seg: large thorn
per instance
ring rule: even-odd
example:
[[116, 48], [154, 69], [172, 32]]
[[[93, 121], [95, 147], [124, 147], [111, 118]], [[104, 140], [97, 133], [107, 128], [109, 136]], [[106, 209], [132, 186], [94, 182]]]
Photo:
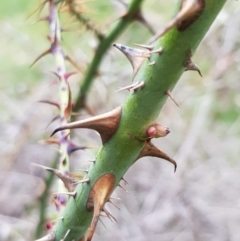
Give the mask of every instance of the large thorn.
[[117, 107], [117, 108], [110, 112], [97, 116], [89, 118], [85, 120], [78, 121], [67, 124], [56, 129], [54, 131], [51, 136], [55, 134], [56, 132], [67, 129], [86, 128], [92, 129], [98, 132], [99, 132], [100, 135], [103, 143], [107, 142], [117, 130], [118, 126], [121, 116], [121, 107]]
[[144, 146], [140, 154], [137, 159], [148, 156], [158, 157], [168, 161], [174, 165], [174, 172], [175, 172], [177, 167], [177, 163], [164, 152], [160, 149], [159, 149], [154, 145], [151, 142], [151, 140], [147, 140], [149, 141], [146, 141]]
[[150, 58], [151, 56], [152, 55], [148, 52], [150, 51], [145, 51], [138, 49], [133, 48], [119, 44], [115, 43], [112, 45], [117, 48], [122, 52], [123, 52], [126, 57], [127, 57], [131, 64], [133, 68], [133, 78], [134, 78], [138, 71], [141, 65], [146, 58]]
[[88, 211], [94, 211], [93, 216], [90, 228], [88, 234], [87, 241], [91, 241], [92, 238], [94, 234], [96, 226], [100, 216], [101, 211], [104, 207], [104, 205], [109, 198], [113, 190], [115, 185], [116, 179], [114, 175], [110, 173], [107, 173], [100, 177], [95, 183], [91, 189], [90, 194], [89, 194], [86, 207]]
[[181, 8], [180, 10], [176, 17], [171, 20], [168, 24], [155, 35], [150, 39], [150, 44], [152, 43], [169, 31], [171, 29], [177, 25], [178, 25], [178, 29], [179, 31], [183, 30], [192, 24], [199, 16], [203, 10], [205, 5], [204, 0], [185, 0], [183, 1], [182, 2]]
[[46, 170], [51, 172], [55, 174], [56, 176], [60, 178], [69, 192], [72, 192], [74, 190], [73, 185], [73, 183], [76, 181], [70, 177], [66, 174], [56, 169], [55, 169], [41, 165], [35, 163], [31, 163], [31, 164]]
[[46, 236], [40, 239], [34, 241], [54, 241], [55, 239], [55, 234], [53, 233], [51, 233]]
[[171, 93], [170, 90], [166, 90], [165, 93], [175, 104], [179, 107], [178, 103], [176, 102]]

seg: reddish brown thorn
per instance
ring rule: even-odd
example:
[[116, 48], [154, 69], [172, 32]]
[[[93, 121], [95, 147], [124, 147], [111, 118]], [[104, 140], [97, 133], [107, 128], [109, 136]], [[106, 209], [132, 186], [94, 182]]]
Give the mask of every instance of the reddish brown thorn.
[[56, 107], [60, 110], [60, 106], [59, 103], [58, 103], [54, 101], [45, 100], [41, 100], [37, 102], [44, 103], [55, 106]]
[[49, 54], [51, 54], [52, 51], [51, 48], [45, 51], [36, 58], [30, 66], [30, 68], [39, 60], [43, 57]]
[[47, 144], [45, 145], [51, 144], [55, 144], [60, 145], [60, 140], [55, 138], [50, 138], [43, 140], [39, 141], [40, 144]]
[[107, 142], [117, 130], [121, 115], [121, 107], [118, 107], [112, 111], [98, 116], [89, 118], [85, 120], [78, 121], [71, 123], [65, 125], [60, 127], [55, 130], [54, 131], [51, 136], [55, 134], [56, 132], [67, 129], [85, 128], [92, 129], [98, 132], [99, 132], [100, 135], [103, 143]]
[[72, 185], [74, 181], [73, 179], [69, 177], [70, 176], [66, 174], [56, 169], [55, 169], [41, 165], [35, 163], [31, 163], [31, 164], [46, 170], [51, 172], [55, 174], [56, 176], [60, 178], [69, 192], [72, 192], [73, 190], [73, 185]]
[[53, 233], [51, 233], [46, 236], [37, 240], [34, 241], [54, 241], [55, 239], [55, 234]]
[[185, 64], [184, 67], [185, 67], [184, 71], [189, 71], [190, 70], [197, 71], [201, 77], [203, 77], [201, 72], [198, 66], [193, 62], [192, 63], [192, 59], [190, 57]]
[[174, 165], [174, 172], [175, 172], [177, 167], [177, 163], [164, 152], [151, 143], [151, 140], [147, 140], [149, 141], [146, 141], [144, 146], [140, 154], [137, 159], [141, 158], [142, 157], [149, 156], [158, 157], [162, 159], [166, 160], [170, 162]]
[[59, 119], [60, 119], [60, 115], [56, 115], [50, 122], [46, 127], [47, 128], [55, 121]]
[[170, 90], [166, 90], [165, 92], [166, 96], [167, 94], [169, 98], [179, 107], [178, 103], [177, 103], [171, 94]]
[[64, 79], [67, 80], [73, 75], [78, 74], [77, 72], [72, 72], [68, 73], [65, 73], [64, 75]]
[[140, 22], [143, 26], [147, 28], [152, 35], [156, 34], [155, 33], [155, 31], [143, 16], [141, 12], [142, 11], [138, 11], [138, 13], [136, 19], [139, 23]]
[[202, 10], [202, 1], [190, 0], [186, 0], [181, 2], [183, 3], [181, 10], [178, 13], [176, 17], [171, 20], [167, 25], [153, 36], [150, 40], [150, 44], [151, 44], [170, 30], [177, 25], [180, 24], [186, 20], [193, 17], [193, 16], [198, 14], [198, 12]]
[[99, 219], [101, 211], [104, 207], [105, 202], [107, 201], [114, 188], [116, 179], [114, 175], [110, 173], [107, 173], [100, 177], [95, 183], [91, 189], [89, 196], [87, 201], [86, 208], [89, 211], [94, 211], [93, 216], [87, 239], [87, 241], [91, 241], [95, 231], [97, 223]]

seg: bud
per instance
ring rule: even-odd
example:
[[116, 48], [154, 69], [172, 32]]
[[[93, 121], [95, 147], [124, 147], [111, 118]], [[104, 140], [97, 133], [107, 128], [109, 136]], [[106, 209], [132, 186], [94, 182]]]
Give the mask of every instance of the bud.
[[149, 138], [156, 138], [163, 137], [170, 133], [170, 132], [169, 128], [158, 123], [156, 123], [152, 125], [147, 129], [146, 133]]

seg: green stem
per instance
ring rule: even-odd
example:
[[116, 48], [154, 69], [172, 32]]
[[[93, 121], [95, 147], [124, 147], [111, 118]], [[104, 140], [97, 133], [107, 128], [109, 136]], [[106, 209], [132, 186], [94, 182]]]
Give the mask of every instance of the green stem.
[[[62, 220], [59, 220], [54, 229], [55, 237], [54, 241], [59, 241], [65, 237], [64, 241], [79, 240], [85, 236], [93, 216], [93, 212], [85, 210], [90, 191], [99, 178], [105, 174], [110, 173], [115, 176], [116, 180], [115, 188], [126, 172], [137, 159], [143, 148], [146, 143], [136, 140], [146, 138], [146, 128], [155, 122], [166, 99], [165, 91], [174, 87], [184, 70], [184, 64], [187, 61], [190, 51], [194, 52], [201, 41], [224, 4], [227, 0], [205, 0], [205, 5], [204, 10], [196, 21], [188, 27], [184, 31], [180, 31], [176, 28], [171, 30], [154, 45], [155, 49], [162, 47], [164, 51], [162, 55], [153, 54], [150, 60], [146, 60], [133, 81], [144, 81], [145, 85], [143, 89], [133, 94], [129, 94], [122, 106], [122, 115], [118, 129], [109, 141], [105, 143], [98, 153], [96, 158], [96, 162], [91, 165], [87, 176], [91, 179], [90, 183], [76, 186], [76, 196], [70, 198], [64, 211]], [[155, 61], [155, 65], [148, 66], [148, 62]], [[130, 137], [129, 134], [136, 137], [136, 139]]]
[[78, 96], [75, 103], [74, 110], [75, 111], [79, 110], [80, 108], [84, 107], [86, 96], [89, 90], [95, 76], [97, 72], [99, 66], [105, 53], [111, 45], [116, 38], [121, 35], [121, 34], [126, 28], [131, 23], [135, 20], [135, 15], [139, 12], [141, 4], [142, 4], [143, 0], [132, 0], [128, 8], [128, 12], [125, 16], [121, 18], [117, 24], [106, 37], [101, 40], [97, 48], [96, 52], [92, 61], [86, 73], [79, 90]]

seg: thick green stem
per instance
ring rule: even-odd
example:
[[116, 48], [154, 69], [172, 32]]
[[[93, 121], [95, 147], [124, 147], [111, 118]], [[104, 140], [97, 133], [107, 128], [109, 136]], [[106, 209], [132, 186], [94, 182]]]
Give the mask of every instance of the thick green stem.
[[105, 53], [111, 45], [116, 38], [125, 30], [127, 26], [135, 20], [136, 14], [138, 14], [141, 5], [143, 1], [144, 0], [133, 0], [130, 4], [126, 15], [120, 19], [116, 26], [112, 29], [110, 33], [100, 41], [93, 59], [87, 71], [80, 87], [79, 93], [76, 102], [75, 101], [74, 111], [76, 111], [83, 107], [85, 103], [85, 99], [88, 92], [95, 76], [98, 70], [100, 64]]
[[[146, 135], [146, 127], [155, 122], [166, 99], [165, 91], [173, 88], [184, 70], [184, 66], [189, 56], [190, 51], [194, 52], [207, 31], [226, 1], [227, 0], [205, 0], [204, 10], [196, 21], [184, 30], [179, 30], [175, 28], [171, 30], [155, 44], [155, 49], [163, 46], [163, 55], [152, 54], [150, 60], [146, 60], [133, 81], [144, 81], [145, 85], [142, 89], [137, 90], [135, 94], [129, 94], [122, 106], [122, 114], [120, 123], [118, 129], [111, 139], [103, 145], [96, 158], [96, 162], [92, 164], [86, 177], [91, 179], [90, 183], [80, 184], [76, 189], [77, 193], [75, 197], [71, 197], [63, 214], [63, 219], [58, 221], [54, 229], [55, 237], [55, 241], [59, 241], [68, 233], [64, 241], [79, 240], [85, 236], [87, 232], [94, 213], [86, 210], [86, 205], [91, 189], [99, 178], [105, 174], [110, 173], [114, 175], [116, 179], [115, 187], [129, 168], [135, 162], [142, 150], [145, 143], [136, 139], [143, 139]], [[148, 63], [155, 61], [155, 65], [148, 65]]]

